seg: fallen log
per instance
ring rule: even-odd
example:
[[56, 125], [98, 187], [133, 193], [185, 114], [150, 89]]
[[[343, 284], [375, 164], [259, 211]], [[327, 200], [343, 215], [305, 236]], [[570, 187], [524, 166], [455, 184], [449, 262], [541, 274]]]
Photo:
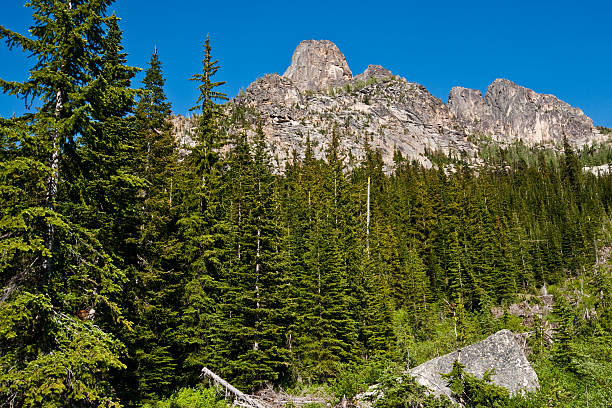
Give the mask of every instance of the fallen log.
[[234, 395], [234, 403], [239, 406], [246, 408], [268, 408], [267, 406], [255, 398], [242, 392], [220, 377], [206, 367], [202, 368], [202, 376], [206, 376], [224, 388], [228, 392]]

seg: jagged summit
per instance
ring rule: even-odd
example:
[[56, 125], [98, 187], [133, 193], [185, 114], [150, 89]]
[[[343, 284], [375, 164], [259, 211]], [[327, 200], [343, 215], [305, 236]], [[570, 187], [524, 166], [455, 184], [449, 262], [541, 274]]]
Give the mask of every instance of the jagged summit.
[[298, 45], [292, 56], [291, 64], [286, 71], [283, 76], [293, 81], [293, 82], [300, 91], [328, 89], [331, 86], [338, 86], [351, 79], [352, 75], [344, 56], [333, 42], [326, 40], [305, 40]]
[[289, 67], [283, 75], [270, 74], [256, 80], [233, 103], [247, 108], [246, 122], [232, 130], [245, 133], [252, 138], [255, 123], [262, 126], [268, 145], [280, 171], [293, 152], [303, 157], [306, 139], [309, 138], [316, 158], [324, 157], [333, 128], [339, 132], [347, 169], [364, 157], [366, 141], [369, 146], [380, 150], [388, 171], [392, 168], [394, 154], [397, 150], [406, 158], [418, 161], [426, 166], [431, 165], [431, 152], [459, 155], [478, 161], [479, 151], [478, 141], [482, 136], [506, 143], [520, 140], [529, 145], [540, 143], [551, 145], [557, 144], [565, 138], [576, 147], [609, 140], [594, 127], [592, 121], [579, 109], [573, 107], [552, 95], [540, 94], [505, 79], [497, 79], [490, 84], [485, 94], [478, 90], [456, 87], [451, 90], [446, 103], [435, 97], [422, 85], [407, 80], [378, 65], [369, 65], [364, 72], [353, 77], [345, 57], [332, 41], [307, 40], [300, 43], [295, 50]]
[[484, 98], [480, 91], [459, 87], [453, 88], [449, 94], [448, 107], [468, 133], [479, 133], [491, 136], [499, 140], [513, 141], [519, 139], [529, 144], [538, 143], [559, 143], [564, 137], [576, 144], [582, 145], [598, 134], [591, 119], [579, 109], [571, 106], [552, 95], [538, 93], [506, 79], [496, 79], [488, 87]]
[[366, 81], [373, 78], [381, 79], [393, 77], [394, 76], [391, 71], [379, 65], [369, 65], [364, 72], [352, 78], [356, 81]]

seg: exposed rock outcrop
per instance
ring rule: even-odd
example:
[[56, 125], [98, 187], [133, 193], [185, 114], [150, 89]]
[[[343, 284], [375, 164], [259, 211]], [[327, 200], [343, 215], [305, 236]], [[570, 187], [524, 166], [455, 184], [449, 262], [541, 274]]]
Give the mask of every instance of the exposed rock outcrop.
[[598, 130], [594, 128], [593, 123], [580, 109], [574, 108], [552, 95], [540, 94], [505, 79], [498, 79], [488, 86], [484, 99], [479, 91], [458, 87], [452, 89], [449, 95], [448, 106], [467, 133], [481, 133], [503, 141], [521, 140], [527, 144], [546, 143], [560, 143], [565, 136], [576, 145], [581, 146], [601, 137]]
[[369, 65], [363, 73], [357, 75], [353, 78], [355, 82], [362, 81], [366, 82], [369, 80], [374, 78], [379, 79], [391, 78], [395, 76], [392, 73], [392, 72], [379, 65]]
[[455, 129], [452, 116], [444, 103], [430, 94], [424, 87], [397, 77], [387, 75], [387, 71], [372, 69], [366, 74], [375, 75], [378, 81], [366, 84], [362, 80], [359, 88], [356, 83], [347, 89], [338, 86], [331, 94], [325, 92], [303, 93], [296, 96], [296, 85], [286, 78], [268, 75], [255, 81], [234, 103], [258, 114], [246, 117], [253, 124], [260, 119], [271, 151], [281, 169], [294, 150], [303, 157], [306, 140], [309, 136], [316, 157], [323, 157], [331, 139], [331, 131], [335, 128], [341, 139], [346, 165], [350, 167], [365, 156], [366, 140], [373, 149], [380, 149], [388, 170], [392, 167], [395, 148], [405, 157], [417, 160], [426, 166], [431, 164], [425, 154], [425, 150], [460, 151], [473, 155], [476, 147], [466, 140], [465, 135]]
[[[429, 152], [437, 151], [464, 157], [478, 163], [478, 140], [482, 135], [505, 143], [520, 140], [527, 144], [543, 143], [556, 146], [565, 136], [570, 143], [577, 147], [610, 139], [610, 135], [603, 135], [584, 113], [551, 95], [540, 94], [504, 79], [498, 79], [489, 86], [484, 97], [479, 90], [456, 87], [451, 90], [447, 105], [432, 95], [421, 85], [409, 82], [378, 65], [371, 65], [362, 73], [353, 78], [345, 58], [336, 45], [329, 41], [308, 40], [300, 43], [293, 54], [291, 64], [284, 75], [267, 75], [251, 84], [244, 93], [227, 105], [227, 110], [246, 108], [245, 123], [237, 124], [230, 131], [246, 132], [248, 137], [254, 135], [255, 123], [261, 124], [278, 170], [282, 171], [286, 162], [294, 153], [303, 157], [306, 140], [309, 136], [316, 158], [323, 158], [333, 130], [339, 133], [347, 167], [351, 167], [364, 157], [366, 141], [373, 149], [380, 149], [387, 171], [392, 169], [395, 151], [426, 166], [431, 166]], [[186, 132], [190, 125], [178, 119], [176, 126], [178, 137], [187, 146], [194, 142]]]
[[314, 40], [307, 40], [301, 42], [293, 53], [291, 64], [282, 77], [290, 79], [300, 91], [326, 89], [332, 86], [339, 86], [352, 78], [352, 74], [349, 68], [345, 58], [336, 45], [330, 41], [324, 40], [320, 41]]
[[410, 374], [414, 377], [417, 382], [427, 387], [436, 395], [444, 394], [450, 397], [451, 393], [446, 380], [442, 379], [440, 373], [449, 373], [455, 360], [459, 360], [465, 366], [465, 370], [481, 379], [487, 370], [494, 370], [494, 374], [491, 376], [492, 382], [507, 389], [512, 394], [535, 391], [540, 387], [537, 375], [531, 366], [513, 333], [507, 330], [502, 330], [477, 343], [465, 347], [458, 352], [454, 352], [428, 361], [410, 370]]

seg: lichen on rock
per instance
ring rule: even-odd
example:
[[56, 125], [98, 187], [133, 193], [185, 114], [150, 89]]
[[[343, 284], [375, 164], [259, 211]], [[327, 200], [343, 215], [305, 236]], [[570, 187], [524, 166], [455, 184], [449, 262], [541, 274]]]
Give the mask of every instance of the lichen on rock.
[[481, 379], [486, 371], [493, 370], [491, 378], [493, 383], [507, 389], [511, 395], [535, 391], [540, 387], [536, 372], [531, 366], [513, 333], [508, 330], [502, 330], [481, 341], [473, 344], [451, 353], [430, 360], [408, 371], [418, 383], [427, 387], [436, 395], [443, 395], [451, 396], [451, 391], [447, 385], [447, 380], [443, 379], [441, 374], [448, 374], [452, 369], [453, 363], [457, 360], [465, 366], [465, 371]]

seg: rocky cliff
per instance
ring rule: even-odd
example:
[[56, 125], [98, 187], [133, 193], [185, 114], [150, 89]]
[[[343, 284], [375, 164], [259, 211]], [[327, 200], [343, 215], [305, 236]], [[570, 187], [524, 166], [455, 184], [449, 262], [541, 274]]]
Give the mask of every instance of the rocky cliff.
[[602, 137], [591, 121], [580, 109], [574, 108], [552, 95], [540, 94], [505, 79], [496, 79], [488, 88], [483, 99], [481, 91], [457, 87], [451, 90], [448, 101], [448, 106], [466, 133], [478, 133], [491, 136], [498, 140], [504, 141], [521, 140], [527, 144], [546, 143], [560, 143], [565, 136], [576, 145], [581, 146], [594, 139]]
[[[434, 151], [460, 155], [478, 160], [477, 140], [486, 137], [505, 143], [520, 140], [527, 144], [557, 144], [565, 137], [578, 147], [610, 137], [601, 134], [584, 113], [551, 95], [542, 95], [504, 79], [498, 79], [491, 84], [483, 98], [480, 91], [457, 87], [451, 90], [447, 104], [430, 94], [422, 85], [406, 81], [381, 66], [371, 65], [362, 73], [353, 77], [345, 58], [336, 45], [329, 41], [308, 40], [300, 43], [293, 54], [290, 65], [282, 76], [275, 74], [267, 75], [251, 84], [245, 92], [227, 105], [228, 114], [242, 108], [246, 112], [243, 123], [231, 125], [230, 131], [246, 131], [249, 136], [253, 136], [256, 122], [261, 124], [276, 163], [281, 171], [287, 159], [294, 153], [303, 156], [306, 139], [310, 138], [316, 157], [323, 157], [334, 129], [340, 136], [347, 167], [364, 157], [366, 143], [375, 149], [380, 149], [387, 168], [391, 169], [395, 150], [401, 152], [403, 156], [416, 160], [427, 166], [432, 165], [427, 154]], [[176, 129], [183, 141], [189, 140]], [[180, 121], [182, 130], [189, 127]]]
[[330, 87], [342, 85], [346, 81], [351, 79], [352, 75], [345, 58], [336, 45], [330, 41], [323, 41], [307, 40], [300, 43], [294, 52], [292, 57], [291, 64], [282, 77], [290, 79], [300, 91], [328, 89]]
[[[237, 98], [236, 103], [255, 113], [248, 120], [253, 123], [260, 117], [271, 151], [281, 167], [293, 151], [303, 154], [307, 137], [311, 141], [316, 157], [323, 157], [330, 140], [331, 131], [335, 130], [339, 134], [347, 165], [351, 166], [353, 161], [361, 160], [364, 156], [366, 141], [374, 148], [380, 148], [386, 164], [392, 165], [394, 148], [398, 149], [404, 156], [414, 158], [428, 165], [425, 149], [450, 151], [459, 150], [474, 153], [474, 146], [468, 142], [465, 135], [455, 129], [451, 114], [446, 105], [419, 85], [394, 76], [385, 75], [388, 71], [365, 72], [362, 78], [368, 78], [368, 82], [358, 80], [346, 81], [342, 87], [335, 88], [330, 92], [301, 92], [292, 80], [276, 75], [267, 75], [250, 85], [243, 96]], [[384, 72], [385, 76], [377, 76], [377, 72]]]

